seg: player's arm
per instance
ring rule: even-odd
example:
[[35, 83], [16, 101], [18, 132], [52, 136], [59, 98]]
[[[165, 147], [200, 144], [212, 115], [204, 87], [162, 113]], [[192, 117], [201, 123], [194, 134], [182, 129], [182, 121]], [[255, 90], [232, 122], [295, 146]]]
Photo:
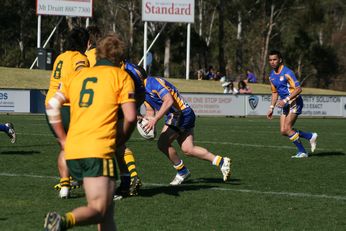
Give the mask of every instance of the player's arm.
[[130, 137], [133, 131], [137, 120], [137, 116], [136, 103], [134, 102], [127, 102], [120, 105], [124, 115], [124, 120], [121, 133], [122, 134], [118, 141], [117, 140], [117, 145], [120, 146], [124, 144]]
[[278, 94], [274, 85], [271, 83], [272, 96], [271, 97], [271, 103], [267, 113], [267, 117], [268, 119], [272, 119], [273, 113], [273, 111], [275, 107], [276, 103], [278, 99]]
[[164, 116], [169, 110], [172, 106], [174, 102], [174, 100], [170, 93], [166, 93], [161, 99], [163, 102], [161, 107], [159, 111], [156, 112], [155, 116], [149, 119], [149, 123], [143, 128], [147, 131], [149, 131], [154, 128], [156, 124], [160, 119], [164, 117]]
[[285, 74], [285, 78], [287, 79], [288, 83], [289, 84], [291, 89], [293, 89], [289, 96], [288, 95], [285, 99], [281, 99], [278, 103], [278, 106], [281, 107], [283, 107], [287, 104], [285, 103], [289, 103], [297, 97], [302, 91], [300, 84], [297, 80], [293, 72], [289, 74]]
[[295, 99], [302, 91], [301, 87], [296, 87], [290, 95], [291, 96], [289, 96], [284, 99], [278, 101], [278, 106], [280, 107], [284, 107], [286, 103], [290, 103], [292, 99]]
[[62, 123], [60, 109], [62, 105], [66, 102], [66, 98], [65, 97], [62, 93], [58, 91], [48, 102], [46, 106], [46, 113], [48, 117], [49, 122], [57, 136], [58, 141], [61, 146], [62, 149], [64, 149], [65, 142], [66, 138], [66, 134]]

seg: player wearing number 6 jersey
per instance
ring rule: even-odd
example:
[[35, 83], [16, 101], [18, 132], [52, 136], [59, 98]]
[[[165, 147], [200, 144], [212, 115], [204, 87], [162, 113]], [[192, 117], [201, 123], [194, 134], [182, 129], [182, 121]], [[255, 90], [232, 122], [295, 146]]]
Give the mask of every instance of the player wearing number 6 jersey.
[[[84, 51], [86, 50], [89, 37], [88, 32], [83, 28], [74, 28], [68, 35], [66, 42], [66, 51], [58, 56], [55, 60], [52, 73], [51, 73], [49, 89], [46, 96], [46, 105], [58, 90], [61, 81], [65, 78], [70, 75], [74, 72], [89, 66], [87, 57], [84, 55]], [[77, 182], [73, 181], [70, 181], [70, 177], [64, 156], [64, 151], [60, 150], [58, 157], [58, 167], [60, 178], [59, 184], [55, 185], [55, 187], [59, 192], [59, 198], [68, 198], [70, 194], [70, 188], [75, 187]], [[64, 104], [61, 108], [64, 129], [67, 132], [69, 126], [70, 118], [70, 108], [68, 104]], [[49, 125], [55, 137], [58, 137], [55, 133]]]
[[[47, 213], [45, 223], [45, 230], [65, 230], [76, 225], [98, 224], [98, 230], [104, 230], [111, 231], [115, 230], [113, 196], [115, 188], [115, 176], [116, 170], [114, 161], [116, 146], [121, 146], [128, 140], [136, 122], [137, 116], [134, 95], [134, 82], [126, 71], [120, 69], [119, 65], [124, 53], [124, 44], [116, 35], [112, 34], [102, 38], [96, 48], [97, 62], [95, 66], [90, 68], [85, 68], [67, 77], [62, 83], [60, 90], [49, 100], [46, 111], [52, 126], [64, 151], [70, 173], [75, 178], [83, 181], [84, 188], [88, 205], [84, 207], [80, 207], [62, 216], [54, 212]], [[71, 107], [71, 118], [69, 130], [67, 136], [62, 126], [59, 108], [64, 102], [69, 102]], [[123, 125], [121, 130], [117, 129], [118, 119], [118, 111], [121, 106], [123, 114]]]
[[302, 90], [299, 82], [292, 71], [283, 64], [283, 59], [280, 52], [276, 51], [271, 51], [269, 54], [269, 63], [273, 70], [272, 71], [269, 78], [271, 84], [272, 94], [271, 104], [267, 116], [268, 119], [272, 119], [273, 111], [276, 106], [282, 109], [282, 113], [280, 117], [280, 130], [282, 135], [288, 136], [291, 142], [296, 145], [298, 152], [291, 158], [302, 158], [309, 157], [301, 142], [300, 137], [309, 140], [311, 145], [311, 151], [314, 152], [316, 145], [317, 133], [306, 132], [294, 129], [293, 127], [297, 119], [299, 114], [301, 114], [303, 106], [303, 100], [300, 94]]
[[185, 155], [209, 161], [211, 163], [219, 167], [223, 175], [223, 180], [225, 181], [229, 180], [231, 173], [231, 158], [215, 155], [204, 148], [194, 145], [194, 137], [195, 115], [192, 109], [181, 95], [176, 87], [169, 82], [161, 78], [155, 77], [148, 77], [144, 82], [146, 94], [145, 103], [147, 111], [146, 116], [149, 122], [145, 127], [145, 130], [150, 130], [154, 128], [156, 124], [161, 118], [165, 117], [165, 124], [158, 140], [158, 147], [169, 159], [177, 171], [176, 176], [170, 184], [173, 185], [178, 185], [182, 183], [190, 176], [190, 172], [179, 157], [172, 143], [176, 140]]

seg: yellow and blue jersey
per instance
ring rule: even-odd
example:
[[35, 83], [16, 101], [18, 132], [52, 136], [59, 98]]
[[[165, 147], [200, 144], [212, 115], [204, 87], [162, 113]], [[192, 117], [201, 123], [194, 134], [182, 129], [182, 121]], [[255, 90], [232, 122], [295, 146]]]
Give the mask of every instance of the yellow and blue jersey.
[[[290, 96], [293, 91], [298, 87], [300, 87], [300, 84], [292, 70], [283, 65], [281, 65], [278, 72], [272, 71], [269, 78], [271, 84], [271, 88], [273, 93], [278, 93], [281, 99], [285, 99], [286, 97]], [[302, 97], [299, 95], [293, 99], [290, 100], [290, 104], [286, 104], [283, 108], [282, 113], [286, 115], [290, 112], [297, 114], [301, 114], [303, 106], [303, 102]]]
[[165, 95], [170, 94], [173, 99], [173, 104], [165, 116], [165, 124], [172, 128], [178, 132], [180, 132], [192, 129], [195, 125], [195, 115], [192, 109], [181, 95], [178, 90], [174, 85], [163, 79], [158, 77], [149, 77], [144, 81], [145, 89], [146, 93], [145, 100], [149, 105], [157, 111], [159, 111], [163, 103], [162, 99]]
[[174, 101], [172, 106], [168, 112], [167, 114], [185, 110], [185, 109], [190, 108], [190, 107], [186, 101], [181, 95], [178, 90], [175, 86], [164, 79], [157, 77], [148, 77], [144, 82], [146, 93], [145, 101], [151, 105], [154, 109], [158, 111], [161, 107], [163, 102], [162, 99], [166, 94], [170, 94], [173, 98]]
[[282, 64], [279, 68], [279, 70], [277, 74], [274, 70], [271, 71], [269, 79], [271, 84], [271, 88], [273, 93], [278, 93], [281, 99], [284, 99], [289, 96], [293, 92], [295, 88], [300, 87], [300, 84], [292, 70], [283, 65]]

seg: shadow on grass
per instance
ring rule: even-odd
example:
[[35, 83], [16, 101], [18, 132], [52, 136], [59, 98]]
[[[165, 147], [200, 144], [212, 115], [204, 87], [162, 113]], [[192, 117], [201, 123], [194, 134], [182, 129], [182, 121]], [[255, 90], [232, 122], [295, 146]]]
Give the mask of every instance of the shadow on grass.
[[31, 155], [41, 153], [40, 151], [36, 151], [33, 150], [29, 151], [2, 151], [1, 150], [0, 155]]
[[[140, 195], [138, 196], [146, 197], [150, 197], [154, 196], [158, 194], [165, 194], [173, 196], [180, 196], [179, 194], [180, 192], [191, 191], [196, 191], [208, 189], [221, 187], [223, 185], [240, 185], [240, 180], [238, 179], [231, 179], [231, 180], [227, 182], [223, 182], [223, 180], [218, 178], [199, 178], [197, 179], [191, 179], [184, 182], [184, 184], [176, 186], [166, 185], [168, 186], [152, 186], [144, 187], [140, 189]], [[206, 184], [199, 184], [202, 183], [208, 183], [208, 185]]]
[[144, 197], [151, 197], [160, 194], [165, 194], [173, 196], [180, 196], [179, 194], [180, 192], [191, 191], [196, 191], [206, 189], [214, 188], [216, 186], [208, 185], [194, 185], [182, 184], [184, 185], [174, 186], [169, 186], [171, 185], [165, 186], [161, 186], [146, 188], [142, 188], [141, 187], [139, 196]]
[[344, 152], [334, 151], [335, 152], [331, 151], [333, 152], [322, 152], [311, 154], [310, 157], [319, 157], [334, 156], [342, 156], [346, 155]]

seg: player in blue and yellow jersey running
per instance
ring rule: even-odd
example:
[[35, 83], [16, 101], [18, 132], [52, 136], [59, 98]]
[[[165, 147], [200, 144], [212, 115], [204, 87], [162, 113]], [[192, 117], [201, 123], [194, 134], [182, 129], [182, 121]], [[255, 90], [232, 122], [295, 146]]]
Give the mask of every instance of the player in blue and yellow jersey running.
[[269, 63], [272, 69], [269, 79], [271, 84], [272, 95], [271, 104], [267, 116], [268, 119], [272, 119], [273, 111], [275, 106], [283, 109], [280, 118], [280, 130], [281, 134], [288, 137], [296, 146], [298, 150], [297, 154], [291, 157], [294, 158], [304, 158], [309, 156], [302, 144], [300, 138], [303, 138], [309, 140], [311, 145], [311, 152], [314, 152], [316, 147], [317, 133], [307, 132], [295, 129], [293, 127], [297, 119], [299, 114], [301, 114], [303, 106], [303, 100], [300, 94], [302, 90], [299, 82], [296, 78], [292, 70], [283, 65], [283, 59], [280, 52], [276, 51], [271, 51], [269, 54]]
[[154, 128], [157, 123], [161, 118], [165, 117], [165, 124], [159, 137], [158, 142], [158, 147], [169, 159], [177, 171], [176, 176], [170, 184], [173, 185], [178, 185], [182, 183], [190, 176], [190, 172], [184, 164], [182, 160], [178, 155], [176, 150], [171, 144], [176, 140], [185, 155], [209, 161], [214, 165], [219, 167], [223, 175], [223, 180], [225, 181], [229, 180], [231, 173], [231, 158], [215, 155], [204, 148], [194, 145], [194, 138], [195, 116], [194, 112], [183, 97], [181, 95], [176, 87], [169, 82], [159, 77], [148, 77], [144, 82], [146, 93], [145, 103], [146, 109], [146, 113], [145, 117], [150, 121], [148, 123], [144, 128], [147, 132]]

